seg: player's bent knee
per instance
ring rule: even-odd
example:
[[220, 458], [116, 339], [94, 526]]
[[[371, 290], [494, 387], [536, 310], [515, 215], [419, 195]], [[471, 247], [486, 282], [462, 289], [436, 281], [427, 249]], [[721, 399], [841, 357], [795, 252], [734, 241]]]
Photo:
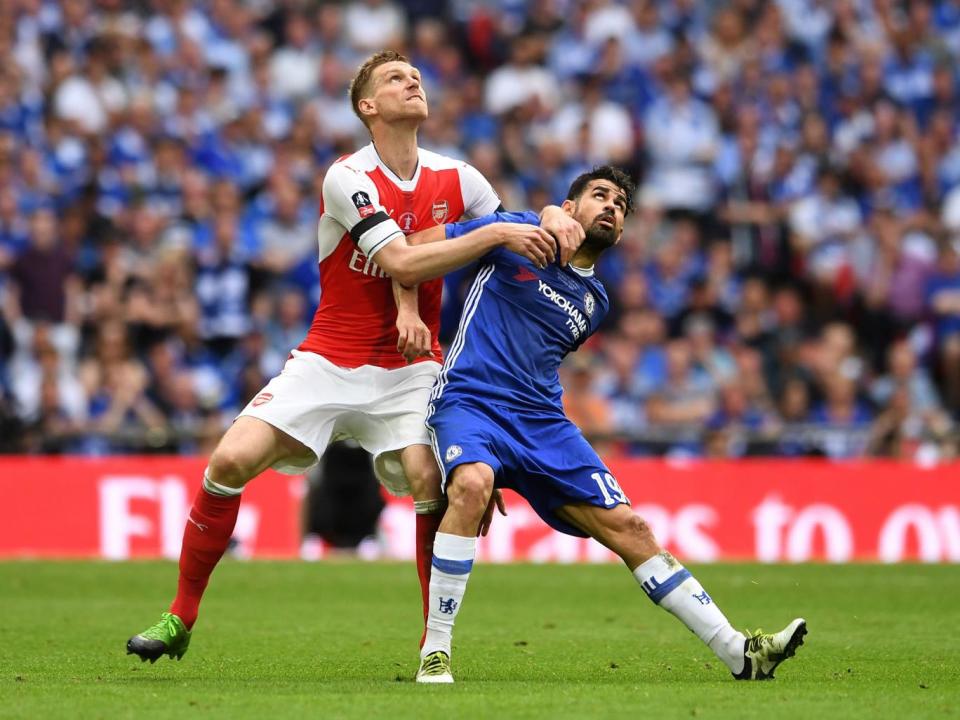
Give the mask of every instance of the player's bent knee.
[[247, 454], [235, 447], [221, 445], [217, 447], [211, 456], [208, 463], [208, 472], [211, 479], [220, 484], [232, 487], [242, 487], [250, 480], [253, 474], [255, 465], [250, 462], [250, 458], [246, 457]]
[[457, 467], [448, 484], [447, 493], [450, 504], [466, 510], [477, 510], [481, 512], [485, 509], [493, 490], [493, 481], [477, 468], [469, 465]]

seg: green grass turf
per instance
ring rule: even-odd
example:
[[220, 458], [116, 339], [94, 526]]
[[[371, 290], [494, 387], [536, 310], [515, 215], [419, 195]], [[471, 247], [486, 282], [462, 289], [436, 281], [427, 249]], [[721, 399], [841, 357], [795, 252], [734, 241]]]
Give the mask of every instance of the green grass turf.
[[459, 620], [454, 648], [455, 686], [417, 686], [414, 682], [419, 634], [419, 593], [413, 565], [336, 561], [317, 564], [228, 561], [215, 572], [189, 652], [179, 664], [164, 657], [153, 666], [123, 653], [126, 638], [155, 621], [171, 595], [177, 570], [172, 563], [0, 563], [0, 717], [195, 718], [199, 717], [436, 718], [877, 718], [960, 717], [960, 568], [945, 566], [791, 566], [717, 565], [692, 568], [735, 625], [777, 630], [795, 615], [805, 615], [811, 632], [796, 658], [779, 667], [775, 682], [735, 683], [706, 649], [668, 614], [652, 606], [622, 566], [476, 566]]

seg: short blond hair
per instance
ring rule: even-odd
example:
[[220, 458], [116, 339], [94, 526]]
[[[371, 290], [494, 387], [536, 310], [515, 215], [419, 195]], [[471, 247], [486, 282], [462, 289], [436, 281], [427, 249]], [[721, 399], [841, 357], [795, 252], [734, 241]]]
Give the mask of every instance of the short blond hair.
[[409, 62], [407, 57], [400, 53], [392, 50], [383, 50], [367, 58], [361, 65], [350, 83], [349, 94], [353, 110], [364, 124], [368, 125], [366, 118], [360, 111], [359, 103], [362, 98], [366, 97], [370, 89], [369, 85], [374, 71], [377, 67], [389, 62]]

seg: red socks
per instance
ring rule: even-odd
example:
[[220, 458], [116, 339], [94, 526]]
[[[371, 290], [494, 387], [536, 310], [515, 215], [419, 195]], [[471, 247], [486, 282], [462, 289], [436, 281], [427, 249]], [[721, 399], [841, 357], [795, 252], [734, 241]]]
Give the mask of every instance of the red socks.
[[[235, 526], [241, 500], [240, 494], [233, 496], [223, 496], [211, 494], [202, 487], [197, 494], [185, 527], [179, 566], [178, 594], [170, 606], [170, 612], [181, 618], [189, 630], [197, 619], [201, 599], [211, 574], [227, 548]], [[434, 541], [443, 513], [416, 514], [416, 554], [418, 575], [421, 587], [424, 621], [429, 613], [429, 591]]]
[[[416, 559], [418, 575], [421, 587], [424, 620], [425, 622], [429, 611], [429, 591], [434, 543], [435, 537], [444, 513], [416, 514]], [[423, 638], [421, 638], [421, 648], [423, 643]]]
[[[229, 544], [236, 522], [241, 500], [240, 494], [229, 496], [214, 495], [201, 487], [197, 494], [185, 527], [179, 565], [179, 578], [177, 595], [170, 607], [170, 612], [179, 616], [189, 630], [197, 619], [200, 602], [210, 576]], [[432, 551], [432, 535], [430, 545]]]

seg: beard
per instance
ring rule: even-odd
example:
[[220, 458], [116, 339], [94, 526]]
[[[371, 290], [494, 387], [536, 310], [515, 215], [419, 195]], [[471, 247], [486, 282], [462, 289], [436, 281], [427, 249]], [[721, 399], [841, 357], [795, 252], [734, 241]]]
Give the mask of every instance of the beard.
[[585, 237], [584, 244], [599, 249], [606, 249], [616, 244], [618, 237], [618, 232], [614, 226], [607, 227], [598, 223], [601, 218], [614, 220], [611, 216], [600, 215], [585, 229]]

